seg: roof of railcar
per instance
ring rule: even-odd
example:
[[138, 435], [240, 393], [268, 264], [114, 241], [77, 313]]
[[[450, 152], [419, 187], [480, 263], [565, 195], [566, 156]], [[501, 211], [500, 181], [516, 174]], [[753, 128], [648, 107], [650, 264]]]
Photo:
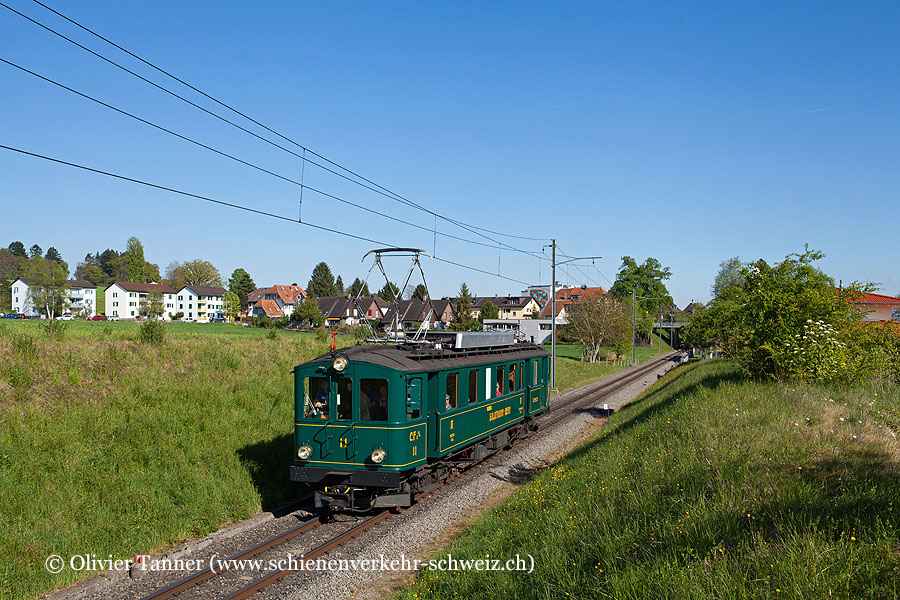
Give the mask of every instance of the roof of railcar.
[[[337, 354], [344, 356], [351, 362], [362, 362], [401, 371], [414, 372], [425, 372], [477, 366], [502, 362], [509, 362], [550, 355], [551, 354], [539, 346], [529, 343], [515, 344], [515, 346], [485, 349], [460, 351], [451, 349], [435, 350], [420, 350], [394, 345], [379, 345], [363, 344], [337, 350]], [[333, 359], [330, 351], [298, 366], [303, 367], [324, 362], [331, 363]]]

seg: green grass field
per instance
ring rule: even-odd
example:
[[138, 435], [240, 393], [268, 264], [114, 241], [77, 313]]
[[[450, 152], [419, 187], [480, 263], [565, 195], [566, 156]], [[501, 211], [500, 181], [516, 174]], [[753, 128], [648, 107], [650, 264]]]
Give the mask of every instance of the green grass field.
[[[39, 320], [0, 321], [0, 565], [0, 598], [29, 599], [93, 574], [88, 572], [51, 575], [42, 567], [48, 555], [97, 554], [125, 557], [174, 545], [298, 496], [302, 490], [288, 481], [287, 470], [292, 458], [293, 400], [291, 370], [296, 365], [328, 349], [310, 333], [278, 332], [276, 340], [268, 339], [266, 330], [227, 324], [166, 323], [166, 342], [158, 347], [137, 343], [139, 323], [70, 321], [60, 339], [47, 336]], [[615, 370], [560, 358], [557, 381], [563, 389]], [[348, 337], [338, 343], [356, 343]]]
[[[609, 363], [602, 361], [598, 363], [581, 362], [582, 353], [580, 344], [557, 344], [557, 369], [556, 380], [557, 388], [562, 391], [588, 383], [597, 379], [617, 372], [628, 367], [621, 364]], [[635, 355], [637, 361], [642, 363], [672, 350], [664, 341], [660, 352], [658, 339], [654, 334], [652, 338], [654, 345], [650, 347], [640, 346], [636, 348]], [[600, 355], [607, 353], [612, 354], [614, 349], [610, 348]], [[631, 357], [630, 352], [624, 360], [630, 362]], [[550, 344], [543, 344], [546, 350], [550, 350]]]
[[158, 347], [136, 342], [138, 323], [70, 322], [61, 340], [46, 337], [38, 321], [0, 322], [0, 556], [0, 598], [33, 598], [91, 573], [50, 575], [42, 566], [49, 553], [67, 556], [79, 553], [124, 556], [150, 551], [198, 536], [296, 496], [300, 490], [286, 479], [292, 454], [292, 366], [328, 349], [312, 335], [280, 332], [275, 340], [266, 338], [266, 331], [231, 325], [169, 324], [166, 343]]
[[676, 369], [634, 402], [612, 416], [603, 432], [552, 467], [542, 471], [500, 506], [480, 519], [437, 558], [476, 559], [533, 555], [535, 572], [422, 572], [415, 584], [398, 595], [406, 599], [474, 597], [497, 598], [893, 598], [900, 596], [900, 452], [900, 389], [873, 385], [848, 388], [747, 382], [730, 361], [710, 361]]

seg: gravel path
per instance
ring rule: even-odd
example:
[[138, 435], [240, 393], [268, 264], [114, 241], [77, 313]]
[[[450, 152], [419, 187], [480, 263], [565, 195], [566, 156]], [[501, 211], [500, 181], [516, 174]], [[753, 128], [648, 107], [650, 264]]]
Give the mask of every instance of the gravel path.
[[[483, 511], [500, 502], [528, 479], [533, 471], [546, 466], [598, 430], [606, 420], [597, 418], [598, 411], [587, 408], [542, 431], [535, 437], [471, 469], [455, 482], [438, 490], [401, 514], [393, 516], [327, 556], [326, 560], [356, 560], [373, 559], [380, 567], [381, 561], [425, 559], [450, 541]], [[255, 597], [261, 599], [304, 598], [382, 598], [415, 574], [410, 571], [361, 569], [302, 571], [288, 576]], [[169, 555], [199, 560], [205, 567], [212, 556], [223, 558], [286, 530], [309, 518], [309, 513], [299, 510], [277, 518], [253, 517], [263, 522], [253, 527], [236, 525], [233, 532], [220, 530]], [[101, 576], [93, 579], [93, 585], [77, 585], [54, 595], [53, 599], [122, 600], [139, 598], [189, 575], [193, 570], [146, 573], [136, 578], [120, 577], [110, 584]], [[283, 559], [290, 553], [294, 558], [357, 521], [352, 515], [339, 515], [337, 521], [304, 534], [273, 551], [260, 555], [260, 560]], [[267, 571], [231, 573], [205, 583], [202, 588], [182, 594], [179, 598], [221, 598]], [[637, 396], [676, 363], [667, 361], [650, 373], [597, 402], [596, 409], [606, 404], [615, 411]], [[595, 389], [613, 380], [615, 376], [564, 393], [554, 400], [560, 401], [587, 390]]]

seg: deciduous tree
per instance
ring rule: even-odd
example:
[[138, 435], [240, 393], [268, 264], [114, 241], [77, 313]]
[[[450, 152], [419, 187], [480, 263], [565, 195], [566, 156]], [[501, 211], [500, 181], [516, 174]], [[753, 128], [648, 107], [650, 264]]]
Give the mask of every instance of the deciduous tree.
[[232, 321], [233, 321], [237, 318], [241, 311], [245, 310], [246, 307], [242, 308], [239, 294], [232, 291], [227, 291], [224, 296], [224, 306], [223, 311], [226, 317]]
[[201, 286], [216, 286], [221, 287], [223, 284], [221, 275], [217, 269], [208, 261], [202, 260], [198, 258], [181, 263], [175, 270], [174, 278], [175, 280], [174, 288], [179, 289], [184, 286], [194, 285]]
[[611, 294], [622, 300], [631, 295], [633, 288], [639, 297], [650, 298], [641, 300], [637, 303], [652, 314], [655, 314], [660, 306], [667, 307], [674, 303], [663, 281], [671, 277], [670, 269], [661, 265], [657, 259], [649, 257], [640, 266], [631, 256], [622, 256], [622, 263], [615, 282], [610, 290]]
[[609, 346], [618, 348], [624, 346], [623, 341], [627, 341], [631, 333], [630, 316], [625, 306], [614, 295], [590, 295], [581, 301], [567, 306], [568, 334], [582, 344], [584, 356], [589, 362], [597, 362], [602, 349]]
[[68, 294], [65, 286], [67, 275], [59, 264], [54, 261], [49, 261], [40, 256], [35, 256], [28, 261], [25, 276], [35, 280], [34, 284], [30, 286], [29, 292], [32, 304], [36, 310], [44, 312], [47, 318], [51, 319], [60, 314], [68, 307]]
[[125, 262], [128, 281], [144, 283], [144, 270], [145, 264], [144, 251], [141, 241], [136, 237], [132, 236], [127, 241], [125, 254]]
[[164, 311], [164, 298], [162, 292], [150, 292], [145, 303], [141, 305], [141, 313], [151, 319], [156, 319], [162, 315]]
[[297, 307], [293, 313], [293, 317], [303, 323], [313, 326], [320, 326], [325, 321], [325, 317], [321, 312], [315, 298], [311, 294]]
[[248, 307], [248, 295], [256, 289], [256, 285], [246, 270], [242, 268], [238, 268], [233, 271], [228, 283], [229, 291], [237, 295], [239, 299], [239, 312], [245, 312]]
[[499, 309], [493, 302], [489, 301], [484, 304], [479, 314], [481, 320], [484, 321], [484, 319], [499, 319]]
[[734, 287], [743, 287], [746, 281], [743, 264], [738, 257], [734, 257], [721, 262], [719, 271], [714, 280], [711, 290], [713, 298], [719, 297], [722, 293]]

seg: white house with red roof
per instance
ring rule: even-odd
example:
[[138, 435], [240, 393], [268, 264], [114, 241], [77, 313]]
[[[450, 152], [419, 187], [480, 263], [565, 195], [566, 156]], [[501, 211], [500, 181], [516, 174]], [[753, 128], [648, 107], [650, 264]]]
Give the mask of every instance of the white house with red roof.
[[270, 318], [279, 318], [286, 315], [291, 316], [298, 301], [302, 302], [307, 297], [307, 293], [299, 285], [275, 285], [268, 288], [260, 288], [248, 294], [248, 315], [256, 317], [266, 316]]
[[886, 295], [871, 293], [864, 293], [861, 298], [851, 300], [851, 303], [858, 307], [863, 315], [862, 320], [867, 322], [878, 321], [900, 321], [900, 298]]

